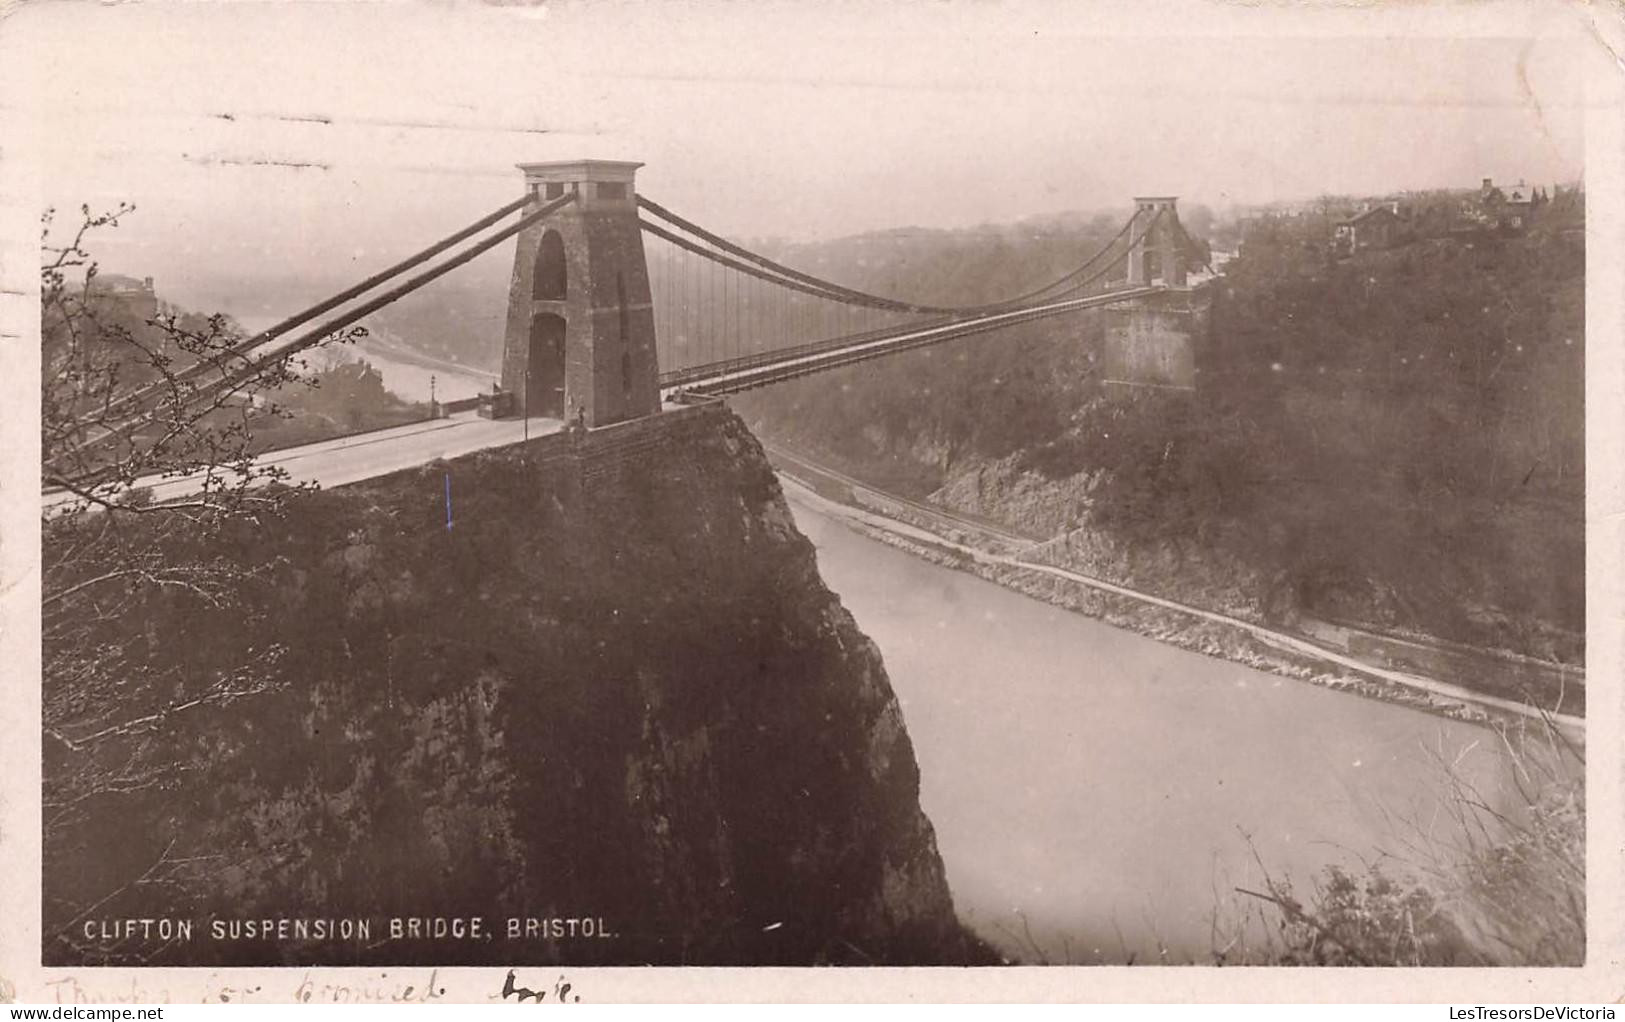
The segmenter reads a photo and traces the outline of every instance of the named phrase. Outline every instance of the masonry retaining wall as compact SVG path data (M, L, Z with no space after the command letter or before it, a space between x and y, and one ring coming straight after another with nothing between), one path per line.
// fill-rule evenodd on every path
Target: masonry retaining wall
M581 487L613 486L626 474L643 466L679 459L700 440L720 429L732 414L724 402L714 400L590 430L568 429L515 445L479 452L469 457L523 463L525 471L541 473L551 486L571 490Z

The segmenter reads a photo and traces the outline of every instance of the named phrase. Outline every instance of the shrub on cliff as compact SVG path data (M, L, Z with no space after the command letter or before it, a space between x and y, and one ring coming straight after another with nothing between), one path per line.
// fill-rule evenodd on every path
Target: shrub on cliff
M1305 896L1264 870L1264 891L1237 889L1264 904L1273 926L1261 939L1249 936L1244 921L1231 917L1229 928L1237 939L1214 958L1222 964L1397 966L1559 966L1585 963L1585 830L1583 753L1549 725L1539 734L1502 732L1515 799L1508 805L1494 805L1445 761L1438 762L1445 793L1437 819L1410 822L1411 835L1388 861L1370 864L1361 872L1330 866Z

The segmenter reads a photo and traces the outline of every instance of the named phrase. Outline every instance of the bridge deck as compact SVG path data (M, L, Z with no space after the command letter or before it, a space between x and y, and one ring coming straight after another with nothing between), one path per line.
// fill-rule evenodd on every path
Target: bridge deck
M666 373L661 379L664 410L682 407L668 400L683 390L712 395L728 394L890 354L981 333L1024 322L1149 296L1168 289L1158 286L1120 288L1093 295L963 319L937 320L911 327L840 338ZM474 411L446 417L269 452L256 459L256 465L279 467L288 473L287 482L339 486L381 476L442 458L452 458L521 441L527 433L524 419L483 420ZM154 476L137 481L137 487L151 490L154 502L175 502L199 491L205 481L200 474L174 478ZM42 495L42 509L48 514L71 506L78 498L64 491L48 491ZM562 430L565 424L560 419L532 417L527 434L535 438Z
M1145 297L1168 290L1164 285L1124 289L965 319L937 320L917 326L830 340L788 349L750 355L728 361L674 371L662 376L662 390L666 395L685 389L713 395L732 393L920 347L936 344L1025 322Z
M257 466L275 466L287 471L289 484L314 482L326 487L340 486L382 476L441 458L453 458L522 441L527 433L524 419L490 420L469 412L442 419L430 420L268 452L254 460ZM151 489L154 502L173 502L199 492L204 478L197 474L174 478L148 477L137 481L137 487ZM45 513L68 507L77 499L72 493L48 490L41 498ZM528 434L533 438L562 430L565 424L559 419L531 417Z

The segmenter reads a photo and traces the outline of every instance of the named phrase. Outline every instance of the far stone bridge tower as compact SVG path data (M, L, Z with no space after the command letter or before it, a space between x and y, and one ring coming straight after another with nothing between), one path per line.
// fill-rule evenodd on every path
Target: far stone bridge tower
M514 414L558 418L595 427L655 413L660 409L654 316L633 178L640 162L582 160L518 165L525 175L529 212L568 194L575 200L519 234L510 290L501 378L502 389L512 394Z
M1138 218L1132 230L1127 279L1127 287L1163 286L1166 291L1108 307L1103 380L1108 383L1191 390L1197 386L1197 350L1207 336L1209 297L1190 285L1188 270L1193 247L1178 220L1176 196L1136 197Z

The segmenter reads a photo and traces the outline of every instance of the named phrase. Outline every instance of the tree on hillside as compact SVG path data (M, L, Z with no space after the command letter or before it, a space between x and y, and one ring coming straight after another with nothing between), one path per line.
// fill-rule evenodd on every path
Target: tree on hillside
M128 627L161 601L212 607L232 606L257 581L224 557L202 553L224 524L277 514L291 491L263 486L280 478L279 469L254 464L248 447L256 423L282 413L265 395L301 381L303 365L286 360L255 367L236 348L242 336L225 316L198 317L163 310L142 321L110 302L95 284L98 269L86 246L92 232L115 227L134 207L124 205L101 215L81 206L81 220L66 241L53 237L53 211L42 217L41 314L42 360L41 401L42 481L49 493L42 519L42 601L44 781L44 854L48 862L75 846L80 823L116 810L121 799L165 787L187 768L166 739L175 720L275 688L278 649L243 649L239 664L205 678L166 666L158 651L185 638ZM86 942L75 927L96 913L116 914L121 894L172 882L207 861L203 850L175 847L155 825L98 861L100 875L46 878L46 941ZM154 503L140 485L151 477L193 479L192 493L173 502ZM200 551L182 559L165 548ZM327 339L341 342L359 335L353 331Z
M42 217L41 317L42 347L41 443L44 456L43 485L68 491L88 507L111 508L123 502L141 477L197 475L199 494L190 507L230 508L256 502L246 492L277 477L276 470L250 464L246 440L256 421L282 414L276 403L264 399L275 390L304 382L304 363L296 358L255 363L238 347L243 338L235 323L224 315L202 316L162 308L152 319L136 320L95 287L99 269L83 245L91 231L115 227L134 207L123 204L111 212L93 215L86 206L72 238L53 244L54 210ZM327 340L345 342L365 335L360 327Z
M367 415L402 403L384 388L382 375L368 363L363 361L355 363L336 366L322 374L319 388L310 392L305 402L311 408L341 419L351 429L362 428Z

